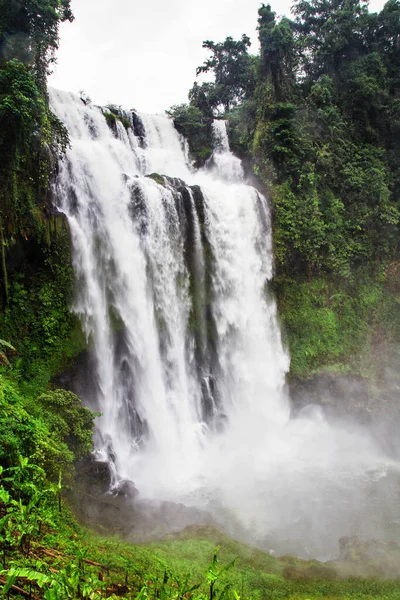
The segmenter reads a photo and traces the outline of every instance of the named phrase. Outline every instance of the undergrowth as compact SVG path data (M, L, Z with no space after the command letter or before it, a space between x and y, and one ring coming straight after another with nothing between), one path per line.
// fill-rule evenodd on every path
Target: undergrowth
M400 582L356 578L341 580L333 570L317 562L310 563L289 557L277 559L228 539L215 530L189 531L187 537L161 541L145 545L134 545L93 535L77 524L66 507L58 516L54 511L46 524L42 524L41 532L32 537L29 547L20 544L21 536L19 530L13 546L9 544L0 577L4 595L47 599L110 598L180 600L264 599L313 600L321 599L396 600L400 598ZM221 548L215 545L216 538L222 542Z
M342 579L338 573L382 573L378 570L353 568L352 564L347 565L347 570L340 570L340 565L332 565L290 557L277 558L233 540L212 528L188 528L184 531L144 545L130 544L115 538L98 536L78 523L66 500L68 489L74 488L74 464L91 450L94 414L84 407L76 395L61 389L38 390L35 386L19 386L20 374L7 363L0 368L0 591L2 597L56 600L89 598L93 599L110 598L177 600L222 600L261 599L316 600L321 599L400 600L400 582L358 578ZM2 344L3 353L12 359L13 345Z
M276 278L274 283L284 335L290 351L291 361L290 376L308 378L322 369L371 377L379 370L382 361L386 360L392 344L397 344L400 339L400 308L396 265L390 264L379 274L360 269L352 279L322 277L316 277L311 280L300 281L281 276Z
M93 600L104 598L179 600L222 600L261 599L316 600L320 599L395 600L400 599L400 582L357 578L341 579L333 566L289 557L277 558L228 538L213 528L189 528L178 534L167 536L161 540L140 546L93 534L77 522L65 501L62 477L53 483L49 482L43 469L20 455L18 465L0 470L0 584L3 597L56 600L89 598Z

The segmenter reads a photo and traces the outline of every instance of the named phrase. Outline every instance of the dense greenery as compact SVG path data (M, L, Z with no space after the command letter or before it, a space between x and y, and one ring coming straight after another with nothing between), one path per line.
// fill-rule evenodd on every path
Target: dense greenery
M1 333L0 376L0 534L4 568L12 567L14 554L24 556L31 553L31 542L45 523L55 525L54 517L61 506L61 487L72 483L75 462L92 449L92 433L94 416L73 393L49 387L49 380L81 350L84 341L76 320L69 311L73 280L68 229L63 216L56 213L50 202L50 182L59 157L69 144L67 130L49 109L46 81L58 43L58 24L64 20L73 20L68 0L0 0L0 243L1 257L0 324Z
M342 365L362 372L362 362L355 359L357 344L364 348L364 359L373 344L374 330L370 328L373 321L378 329L386 328L388 339L398 339L399 327L398 290L393 291L391 274L397 270L400 204L400 119L400 2L389 0L380 13L369 13L366 3L359 0L296 0L293 7L294 18L277 18L269 5L261 5L258 22L260 56L249 57L247 35L236 43L230 38L219 44L208 41L202 45L211 52L211 57L196 72L214 72L215 82L194 85L189 95L190 104L172 108L172 114L182 125L183 133L190 136L189 115L196 108L198 121L222 115L229 121L232 148L242 157L251 159L254 171L268 189L273 208L278 300L292 355L292 374L304 376L325 365ZM389 298L395 319L376 319L381 297ZM346 312L346 327L343 320L343 308L352 305ZM297 332L302 332L303 340L297 340ZM369 301L376 294L376 303Z
M257 171L264 177L272 175L276 184L275 191L277 260L285 270L311 274L322 272L348 277L356 265L386 260L394 256L398 237L399 209L398 164L400 156L397 151L396 117L399 91L395 66L399 51L398 45L400 6L398 2L388 2L380 15L370 15L362 2L324 2L297 2L294 7L297 20L276 22L275 16L268 7L261 7L259 22L261 49L260 79L258 89L262 107L257 122L253 148L257 161ZM381 26L388 21L389 28Z
M343 564L325 565L316 561L305 561L288 556L277 559L268 554L227 538L215 529L191 527L181 533L164 540L136 546L93 535L77 524L64 504L61 483L46 484L41 468L22 457L16 468L0 471L0 540L2 564L0 571L0 583L4 595L11 593L13 597L43 598L47 600L117 598L179 600L236 600L242 599L333 600L398 600L400 596L399 581L357 578L341 579ZM360 563L352 568L366 568Z
M5 0L0 3L0 224L1 260L0 326L3 338L12 341L18 354L12 358L23 382L35 381L37 390L44 389L50 378L82 345L82 338L75 335L76 323L68 309L72 288L72 267L70 263L69 233L63 215L57 215L50 201L50 180L60 156L69 144L67 130L49 109L46 85L46 76L54 60L54 53L58 46L58 26L61 21L73 19L69 0Z
M291 375L301 377L313 375L323 368L348 373L357 373L379 383L385 363L400 339L400 309L397 273L389 269L373 277L368 270L357 269L351 278L314 277L311 281L296 279L289 276L275 277L274 286L278 300L285 337L290 346L291 354Z
M193 104L187 105L174 105L167 113L173 117L175 126L178 132L182 134L188 141L190 153L194 160L196 166L202 166L207 159L211 156L213 147L212 142L212 115L203 112L199 107Z
M32 393L22 392L17 378L6 372L0 375L0 463L3 467L12 468L18 465L22 455L29 456L50 480L58 479L60 471L66 480L72 475L74 462L92 449L92 431L94 414L81 404L79 398L72 393L59 389L49 390L38 396Z
M326 598L400 599L399 582L340 578L340 568L286 557L278 559L227 539L215 530L191 530L165 540L138 547L94 536L77 525L66 504L67 487L74 485L74 465L92 449L93 415L73 393L56 388L50 379L72 361L85 345L79 325L69 311L73 279L67 225L62 215L55 214L50 201L50 182L56 163L68 145L68 133L49 108L46 80L58 46L58 23L73 19L69 0L0 0L0 248L1 252L0 339L0 538L2 595L60 600L66 598L157 598L164 600L267 598L299 600ZM379 14L370 14L359 0L297 0L293 18L277 20L269 5L259 9L260 56L249 55L249 38L203 43L210 56L196 71L215 74L215 81L192 86L188 103L170 108L178 130L187 137L192 157L200 167L212 153L212 118L226 117L229 121L232 148L242 157L251 159L256 175L271 189L277 268L274 284L292 355L292 375L305 376L325 366L365 372L374 343L390 345L400 339L400 315L397 242L399 214L399 66L399 0L390 0ZM130 126L119 107L109 106L104 114L111 127ZM365 575L360 565L351 565L352 572ZM388 575L385 570L375 569L375 576Z

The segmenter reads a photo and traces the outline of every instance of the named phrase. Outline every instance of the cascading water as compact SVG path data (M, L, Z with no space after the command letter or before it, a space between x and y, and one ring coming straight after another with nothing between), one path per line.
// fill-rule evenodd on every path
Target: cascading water
M113 457L118 475L134 479L142 497L181 501L210 511L220 523L264 546L322 557L336 552L339 535L386 536L386 531L398 527L394 495L398 493L397 467L365 431L353 425L327 423L321 411L310 409L290 419L290 404L285 391L285 376L290 360L282 346L275 302L266 287L272 276L272 249L269 211L266 199L245 181L240 161L231 154L224 121L214 123L215 150L207 166L196 172L190 167L184 143L167 117L129 114L133 126L126 131L118 119L111 130L99 108L86 106L72 94L51 91L51 107L69 129L72 145L60 165L54 192L57 207L67 215L71 232L77 292L73 310L79 314L94 358L97 385L87 401L103 413L97 422L96 445Z

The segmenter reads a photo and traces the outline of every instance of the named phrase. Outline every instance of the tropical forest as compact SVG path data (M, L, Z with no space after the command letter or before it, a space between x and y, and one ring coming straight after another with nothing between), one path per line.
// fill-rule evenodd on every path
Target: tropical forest
M282 16L268 4L261 4L254 18L258 41L246 35L202 42L203 64L193 64L193 81L185 102L165 107L164 113L151 114L117 104L99 105L83 91L60 91L47 83L57 61L61 28L77 26L72 0L0 0L0 596L7 599L258 600L400 600L400 1L389 0L376 12L363 0L294 0L289 14Z

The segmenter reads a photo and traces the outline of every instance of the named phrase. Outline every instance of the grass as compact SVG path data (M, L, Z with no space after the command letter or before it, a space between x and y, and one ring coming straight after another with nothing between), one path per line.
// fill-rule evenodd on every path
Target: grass
M15 550L7 559L6 569L0 574L3 584L14 567L20 575L12 584L32 597L58 600L62 598L151 598L185 600L210 600L210 568L216 547L221 546L214 571L217 575L212 597L216 600L224 598L235 600L241 599L334 600L400 600L400 581L359 578L341 578L335 566L289 557L276 558L227 537L216 529L191 527L178 534L167 536L162 540L140 545L125 543L118 539L98 536L78 524L69 510L64 510L56 529L49 527L33 542L29 555ZM42 573L45 579L42 589L32 573ZM217 570L235 560L235 566L219 574ZM10 589L11 597L20 597L16 589Z

